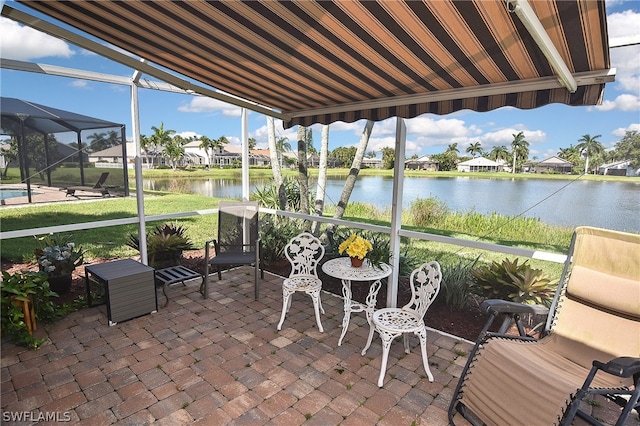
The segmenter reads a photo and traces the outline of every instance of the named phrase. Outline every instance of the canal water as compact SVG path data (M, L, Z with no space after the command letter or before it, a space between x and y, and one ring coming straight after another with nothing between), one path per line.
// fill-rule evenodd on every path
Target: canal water
M503 215L514 216L519 215L536 218L552 225L571 227L586 225L640 233L640 182L636 179L629 182L610 182L581 180L511 179L492 179L457 177L439 177L435 178L405 177L403 188L403 207L408 208L412 202L420 198L436 197L454 211L473 211L484 214L495 212ZM145 189L199 194L224 198L242 198L241 179L144 179ZM380 208L391 206L393 181L391 177L371 176L359 176L350 200L372 204ZM345 181L340 178L328 178L325 201L329 204L337 204ZM250 185L251 191L270 183L269 179L252 179ZM316 182L312 182L309 187L315 189Z

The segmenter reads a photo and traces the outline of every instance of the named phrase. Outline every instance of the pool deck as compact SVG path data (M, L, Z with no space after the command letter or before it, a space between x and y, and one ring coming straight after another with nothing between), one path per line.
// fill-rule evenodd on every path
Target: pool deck
M31 204L54 203L60 202L83 201L91 201L99 199L106 199L100 193L83 191L77 190L75 196L67 195L63 188L51 187L44 185L35 185L31 184L31 190L32 194L31 199ZM29 204L29 199L27 195L8 198L0 201L1 207L18 206L22 207ZM27 188L25 184L2 184L0 188L4 190L13 190L26 192Z

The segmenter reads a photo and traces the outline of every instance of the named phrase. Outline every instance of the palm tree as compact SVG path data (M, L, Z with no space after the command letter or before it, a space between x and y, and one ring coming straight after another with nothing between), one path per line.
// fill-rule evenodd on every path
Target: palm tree
M558 152L559 157L572 163L575 165L579 162L580 158L580 153L577 147L571 144L569 148L560 148Z
M154 132L149 138L150 146L153 150L156 157L159 149L171 142L172 136L176 133L175 130L165 129L162 121L159 127L152 126L151 128Z
M169 157L173 170L176 170L178 162L184 155L185 151L184 146L188 141L182 137L178 135L176 135L165 143L164 147L165 149L165 154Z
M459 150L457 146L458 144L456 143L452 143L454 144L449 144L445 153L454 153L457 155L459 152Z
M474 159L477 155L482 155L483 151L480 140L476 142L471 144L467 147L466 152L467 153L471 154Z
M205 136L201 136L200 138L201 144L198 146L203 149L209 158L209 163L210 167L214 165L215 161L216 152L225 145L229 143L228 139L224 135L217 139L211 139Z
M214 159L215 153L214 141L206 136L201 136L200 139L201 144L200 142L199 148L203 149L209 160L209 166L212 167Z
M516 173L516 164L517 160L523 160L528 158L529 148L528 150L529 144L525 139L524 132L522 131L517 134L511 134L514 138L511 145L512 147L513 164L512 173Z
M86 138L89 142L89 149L86 151L93 152L97 152L105 149L109 147L107 137L107 133L104 132L100 133L96 132Z
M602 135L590 136L589 134L585 134L577 141L580 142L576 147L581 155L585 156L585 167L584 174L588 174L589 162L589 158L594 155L604 152L604 147L600 142L595 139L599 138Z
M501 145L503 146L496 146L492 148L489 154L489 158L495 161L502 160L507 160L509 156L509 152L505 145Z
M270 158L272 171L274 178L274 183L278 192L278 202L280 210L287 210L287 197L281 170L281 152L278 146L278 141L281 147L286 143L290 151L291 147L286 138L280 138L277 142L275 138L275 123L273 117L267 116L267 127Z
M318 216L322 216L324 209L324 203L326 190L327 172L328 153L329 129L329 125L322 125L321 145L318 176L316 192L315 207L315 214ZM317 221L312 224L312 234L318 237L321 223Z
M149 152L152 148L152 143L150 139L150 138L143 134L140 134L140 144L141 150L145 158L147 166L148 164L149 166L149 156L150 152Z
M335 208L334 217L336 219L341 219L343 216L351 194L354 188L361 166L362 160L364 156L374 124L372 120L367 120L365 127L362 133L360 141L357 148L356 154L353 160L350 171L347 177L338 203ZM330 225L326 228L328 233L333 233L336 225Z
M298 178L300 193L300 211L304 214L310 214L308 177L307 154L307 131L305 126L298 125L297 131L298 147ZM311 229L311 223L304 221L304 225L305 230L310 231Z

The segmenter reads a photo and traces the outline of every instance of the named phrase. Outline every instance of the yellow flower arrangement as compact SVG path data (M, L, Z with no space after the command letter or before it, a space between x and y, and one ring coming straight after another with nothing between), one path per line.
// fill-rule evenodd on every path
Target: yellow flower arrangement
M351 234L351 236L339 245L339 252L341 255L344 251L350 257L354 257L360 259L364 259L369 251L371 251L373 248L371 243L362 237L355 234Z

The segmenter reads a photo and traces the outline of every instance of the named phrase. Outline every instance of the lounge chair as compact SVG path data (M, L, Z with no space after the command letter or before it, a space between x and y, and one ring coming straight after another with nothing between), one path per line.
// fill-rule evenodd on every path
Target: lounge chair
M490 318L468 359L454 393L449 410L450 425L460 413L473 424L536 425L571 424L576 415L596 426L602 423L583 410L586 397L601 395L621 406L617 425L623 425L632 410L637 409L640 387L640 235L579 226L574 234L565 266L541 339L487 332L493 320L501 313L539 313L534 307L505 301L485 301L482 309L490 314Z
M74 186L63 188L66 192L67 197L68 195L75 196L75 192L78 191L95 192L99 193L103 196L110 196L109 189L103 185L107 179L109 172L103 172L100 177L94 186Z

